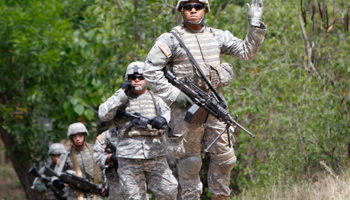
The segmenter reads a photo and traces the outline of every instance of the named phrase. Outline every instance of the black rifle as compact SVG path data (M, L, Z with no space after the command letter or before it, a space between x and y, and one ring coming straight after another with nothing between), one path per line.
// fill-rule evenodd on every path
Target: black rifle
M88 179L76 176L68 173L62 172L56 172L48 167L46 165L44 173L47 176L55 176L59 178L63 182L73 186L78 189L84 192L95 193L100 195L103 188L102 185L100 185L90 182Z
M206 121L208 114L211 114L218 119L226 124L226 127L214 140L205 150L207 152L211 147L221 136L226 130L227 132L229 141L229 145L231 146L230 141L230 136L229 129L232 124L239 127L247 133L251 137L255 138L255 136L238 123L230 114L225 108L221 106L221 102L216 97L216 95L208 94L196 85L191 78L187 77L183 78L179 80L169 71L164 67L164 74L170 83L179 89L189 97L194 103L190 109L186 112L185 120L189 123L203 123Z
M45 177L41 174L38 171L34 163L33 165L29 170L28 172L36 177L40 178L47 188L48 188L53 191L56 197L61 200L67 199L66 195L67 191L66 188L61 189L63 190L57 188L54 186L52 184L49 178Z
M129 131L133 126L138 125L139 128L146 128L147 124L150 124L151 119L148 118L143 116L139 113L137 112L133 113L133 114L126 111L122 109L118 109L117 111L117 115L122 115L126 117L131 117L133 119L130 123L125 126L127 132L128 131ZM165 129L166 127L167 126L163 126L162 129Z

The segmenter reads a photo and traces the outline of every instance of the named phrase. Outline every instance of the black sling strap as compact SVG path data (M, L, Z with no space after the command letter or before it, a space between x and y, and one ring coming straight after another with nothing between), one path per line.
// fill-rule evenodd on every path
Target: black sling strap
M200 73L203 78L211 90L213 94L214 97L223 108L226 108L227 106L226 104L217 93L207 78L204 74L203 72L194 58L191 53L179 37L175 32L171 31L170 33L172 33L178 41L180 45L185 51L187 55L192 63Z

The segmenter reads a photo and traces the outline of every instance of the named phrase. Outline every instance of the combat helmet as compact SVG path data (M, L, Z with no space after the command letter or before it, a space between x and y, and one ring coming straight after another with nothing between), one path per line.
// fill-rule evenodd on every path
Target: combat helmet
M71 136L78 133L85 133L88 137L89 135L89 134L84 124L80 122L76 122L78 123L74 123L69 126L67 134L67 139L71 138L69 137Z
M130 75L137 74L143 75L143 72L144 62L136 61L131 63L130 63L127 68L125 76L125 79L128 80L128 78ZM139 89L134 88L135 91L142 91L146 86L146 84L143 84L145 85L141 88L137 88Z
M182 13L182 15L184 22L188 23L189 24L198 25L202 24L203 20L204 22L205 16L205 12L203 15L200 21L198 22L191 21L186 19L186 18L183 13L183 7L184 3L192 1L198 2L204 4L204 11L209 12L210 10L210 6L208 0L179 0L176 7L177 10Z
M51 143L48 153L49 155L56 154L62 154L66 153L66 151L64 145L60 143L53 143L52 145Z
M125 80L128 80L128 76L130 75L137 74L143 74L143 72L144 62L136 61L131 63L130 63L127 68L126 71L125 76Z
M205 10L209 13L210 12L210 8L209 1L207 0L178 0L178 2L176 8L179 12L181 12L183 4L186 2L192 1L196 1L201 3L205 5L204 6Z

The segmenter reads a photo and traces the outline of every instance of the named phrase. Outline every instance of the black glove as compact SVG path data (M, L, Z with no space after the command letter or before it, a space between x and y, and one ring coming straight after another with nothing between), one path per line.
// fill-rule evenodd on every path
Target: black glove
M58 179L57 179L55 180L54 180L52 184L54 184L52 185L58 189L62 190L65 186L63 182Z
M129 81L125 81L122 85L122 88L127 95L128 92L129 91L134 88L134 85L131 84L131 81L127 80Z
M101 190L101 195L104 197L108 197L109 195L109 187L110 189L109 184L106 184L104 188L104 189L103 193Z
M185 94L186 93L180 92L176 100L175 101L176 104L181 108L186 108L193 105L193 101Z
M166 119L165 118L161 116L158 116L154 118L155 119L150 120L150 124L151 124L153 128L160 129L164 128L164 127L167 123Z
M118 165L118 161L117 157L115 153L113 153L110 158L110 159L114 164L116 167Z

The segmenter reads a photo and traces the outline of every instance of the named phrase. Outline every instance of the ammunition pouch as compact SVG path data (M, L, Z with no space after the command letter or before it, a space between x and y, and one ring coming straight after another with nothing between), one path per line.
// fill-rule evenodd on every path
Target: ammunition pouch
M183 157L185 154L184 140L183 135L179 136L177 136L173 135L172 129L169 127L168 126L166 130L167 134L166 143L166 148L168 152L172 157L177 158Z

